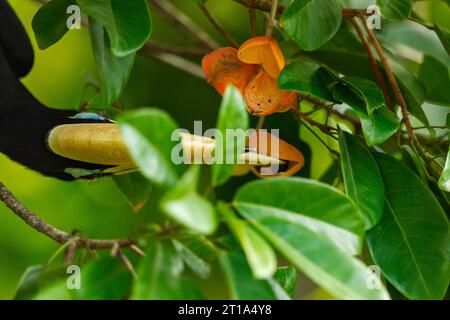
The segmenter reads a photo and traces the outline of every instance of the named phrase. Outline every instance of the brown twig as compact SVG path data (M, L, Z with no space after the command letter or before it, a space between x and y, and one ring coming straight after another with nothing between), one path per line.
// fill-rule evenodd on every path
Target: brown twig
M257 34L256 29L256 16L255 9L250 5L256 0L250 0L250 4L246 7L248 8L249 20L250 30L253 37L256 37Z
M412 127L408 114L407 105L405 100L402 94L396 78L391 68L380 44L371 28L368 27L366 21L365 17L359 16L370 39L382 63L384 68L397 100L400 106L404 123L411 141L419 143L418 142Z
M300 119L304 120L310 124L311 125L316 127L322 131L324 133L335 138L332 134L336 132L336 129L332 127L325 124L320 123L314 120L307 115L303 113L299 110L296 108L292 108L290 109L292 113L297 120Z
M201 48L192 48L178 47L165 44L159 43L152 41L149 42L144 45L145 48L143 52L150 51L161 53L169 53L181 56L188 57L201 57L209 53L209 50Z
M64 244L74 239L74 235L73 234L60 230L41 219L23 205L7 188L4 184L0 182L0 200L14 213L26 223L34 229L38 231L59 243ZM116 243L121 247L129 247L135 243L130 239L121 239L107 240L93 239L82 237L80 237L75 239L70 246L74 245L78 248L101 249L105 249L112 248Z
M146 45L142 48L140 52L143 53L147 57L153 57L172 66L181 70L191 75L201 79L206 78L200 66L190 61L175 54L166 52L156 51L151 47Z
M266 36L269 37L271 37L275 23L278 6L278 0L272 0L271 9L268 24L266 32Z
M378 86L381 90L385 99L387 105L389 109L393 110L395 106L390 95L384 78L379 67L378 63L373 54L368 41L357 21L354 17L349 19L357 33L366 51L368 57L377 82Z
M272 0L233 0L245 6L260 10L262 11L271 12L272 6ZM365 9L344 8L342 11L343 17L353 17L362 15L367 16L373 15L375 12L369 12ZM285 11L285 6L279 4L276 10L276 14L281 14Z
M196 42L206 48L212 50L216 49L219 46L216 41L209 36L203 29L198 26L184 13L175 7L170 1L164 0L149 0L147 1L156 7L174 26L178 27L179 31L190 37Z
M206 17L210 22L223 37L229 41L232 46L236 48L239 47L239 43L227 32L221 24L215 17L208 9L204 4L199 3L198 5L201 10Z

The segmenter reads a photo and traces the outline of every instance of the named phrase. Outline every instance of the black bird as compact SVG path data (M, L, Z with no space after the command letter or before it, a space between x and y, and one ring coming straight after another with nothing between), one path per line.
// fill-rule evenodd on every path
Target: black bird
M135 168L121 140L117 127L113 122L97 114L47 108L38 101L32 95L22 84L19 79L29 73L33 65L34 55L30 41L20 21L6 0L0 0L0 152L17 162L44 175L64 180L88 179L120 172L126 172Z

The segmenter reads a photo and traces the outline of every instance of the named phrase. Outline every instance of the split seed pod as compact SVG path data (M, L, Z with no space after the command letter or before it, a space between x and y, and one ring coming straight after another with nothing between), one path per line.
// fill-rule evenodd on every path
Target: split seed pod
M259 178L286 177L296 174L304 165L304 156L298 149L286 142L280 139L274 135L264 130L255 130L250 133L248 137L248 148L258 154L267 156L270 159L277 159L279 163L268 161L268 165L252 166L251 169Z

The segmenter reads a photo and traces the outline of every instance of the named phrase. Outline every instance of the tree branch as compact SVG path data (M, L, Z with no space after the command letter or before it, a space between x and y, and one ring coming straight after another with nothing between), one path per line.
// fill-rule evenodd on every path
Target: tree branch
M224 38L228 40L233 47L237 48L239 47L239 43L226 31L220 23L208 9L204 4L199 3L198 5L201 10L206 17L216 29Z
M408 111L406 102L402 94L396 78L391 68L380 44L371 28L368 27L366 21L365 17L359 16L365 29L371 40L383 65L390 83L401 109L402 115L403 120L410 138L414 142L418 142L414 132L408 115Z
M155 48L146 44L139 52L143 54L147 57L153 57L163 62L181 70L193 76L201 79L205 79L205 76L200 66L195 63L191 62L191 61L181 57L179 55L167 52L159 51L153 49Z
M374 56L370 47L370 45L361 28L355 18L351 18L349 19L357 33L365 49L377 82L379 88L381 89L387 105L389 109L393 110L395 106L389 93L387 87L385 80L382 74L377 61Z
M256 9L268 12L271 12L272 6L272 0L233 0L239 3L250 8ZM343 17L354 17L362 15L369 16L375 13L369 12L365 9L344 8L342 11ZM279 4L276 10L276 14L281 14L285 11L285 6Z
M213 50L219 46L215 40L213 39L204 31L198 26L184 13L175 7L170 1L164 0L148 0L148 2L154 5L168 20L182 32L186 35L190 37L199 44L208 49Z
M1 181L0 183L0 200L14 213L26 223L34 229L61 244L65 244L69 241L73 241L73 246L76 248L103 249L111 248L115 245L119 245L121 247L129 247L135 244L131 239L115 239L109 240L91 239L83 237L77 237L70 233L60 230L41 219L23 205L7 188Z
M276 18L277 11L278 7L278 0L272 0L270 13L269 20L266 32L266 36L271 38L273 30Z

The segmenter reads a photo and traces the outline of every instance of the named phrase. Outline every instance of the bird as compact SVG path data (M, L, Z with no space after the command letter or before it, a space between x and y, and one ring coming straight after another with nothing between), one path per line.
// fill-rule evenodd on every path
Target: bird
M119 130L113 121L95 113L82 112L75 110L63 110L46 107L40 102L25 88L19 79L25 76L31 71L34 61L34 52L29 38L20 20L6 0L0 0L0 151L12 160L44 175L62 180L69 181L80 179L91 179L136 169L121 140Z
M43 175L66 181L91 180L113 175L120 175L137 171L138 167L126 147L117 124L112 120L97 113L83 112L76 110L62 110L45 106L33 96L20 80L30 72L34 63L34 52L29 38L20 20L6 0L0 0L0 152L12 160ZM278 164L282 171L268 172L274 176L289 176L294 174L304 166L303 154L294 147L272 135L259 134L252 139L250 134L246 146L240 157L244 164L236 167L236 175L241 175L251 170L260 177L266 169ZM188 134L180 137L183 150L187 155L204 154L205 150L214 152L215 146L214 140ZM270 145L276 145L280 148L276 155L272 154ZM268 145L261 147L258 141L268 141ZM202 158L200 163L211 163Z

